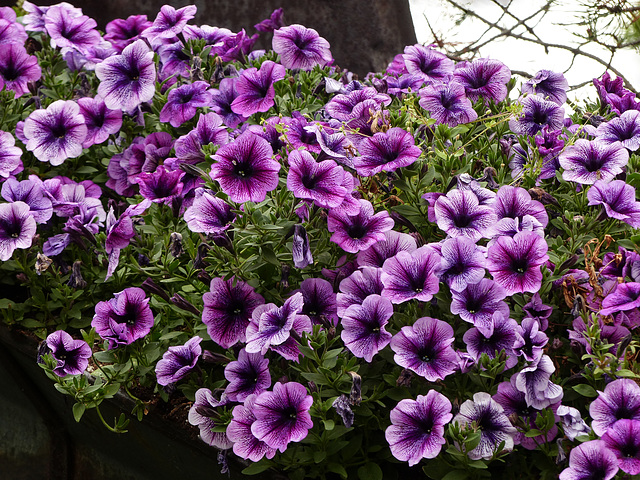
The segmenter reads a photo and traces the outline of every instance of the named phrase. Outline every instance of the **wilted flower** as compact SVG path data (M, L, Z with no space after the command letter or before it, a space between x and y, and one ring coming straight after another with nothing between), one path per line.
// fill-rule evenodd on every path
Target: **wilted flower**
M577 436L589 434L591 430L582 418L580 412L576 408L560 405L555 413L559 417L565 434L569 440L574 441Z
M223 395L219 401L215 398L210 390L206 388L201 388L195 392L195 401L189 411L188 420L191 425L198 426L201 440L210 446L213 446L220 449L227 449L232 447L232 443L225 432L217 432L213 430L220 425L216 408L226 405L228 401Z

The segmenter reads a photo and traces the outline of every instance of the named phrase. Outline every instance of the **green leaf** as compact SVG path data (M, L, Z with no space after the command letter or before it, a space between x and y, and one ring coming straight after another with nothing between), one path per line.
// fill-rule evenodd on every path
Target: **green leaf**
M329 419L330 420L323 420L323 423L325 427L325 430L329 431L333 430L335 426L335 422L333 420Z
M323 451L315 451L313 454L313 458L315 463L317 464L322 462L326 457L326 451L322 450Z
M469 477L468 472L461 470L453 470L443 477L442 480L465 480Z
M542 432L536 429L532 429L525 433L525 437L530 438L536 437L542 434Z
M597 397L598 395L597 391L592 387L589 385L584 384L580 384L575 386L574 385L573 390L574 390L581 395L586 397L593 398Z
M74 418L76 422L80 422L81 419L86 409L86 408L85 404L81 403L75 403L72 408Z
M346 469L341 465L337 463L331 463L327 464L327 470L331 472L335 473L341 476L342 478L347 479L348 475Z
M245 475L255 475L265 471L270 468L271 465L270 462L256 462L247 467L240 472Z
M360 480L382 480L383 474L381 468L376 464L371 462L361 466L358 470L358 476Z

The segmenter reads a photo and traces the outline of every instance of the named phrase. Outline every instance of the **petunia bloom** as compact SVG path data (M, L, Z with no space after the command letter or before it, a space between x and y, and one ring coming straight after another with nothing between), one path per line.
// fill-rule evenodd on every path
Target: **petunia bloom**
M251 431L257 439L263 441L270 447L284 452L290 442L298 442L304 439L313 425L309 412L313 399L304 386L296 382L288 382L284 384L279 382L275 384L272 392L264 392L256 398L253 411L256 420L251 426Z
M632 420L640 420L640 387L633 379L617 379L607 385L605 388L591 404L589 408L589 412L592 419L592 428L596 435L601 436L613 425L619 420L623 419Z
M191 425L198 426L200 433L200 437L207 445L222 449L228 449L232 447L232 443L225 432L213 431L217 427L221 426L216 408L224 406L228 403L228 399L223 395L219 400L215 398L210 390L206 388L199 388L195 394L195 401L189 411L188 420Z
M487 105L489 101L498 103L504 100L508 93L506 85L511 78L511 71L505 64L496 59L480 58L469 62L462 62L457 64L453 73L453 78L464 87L466 96L472 102L476 102L481 96Z
M622 471L631 475L635 475L640 474L640 420L621 419L608 428L601 439L605 443L606 447L614 453L618 460L618 466Z
M353 158L354 166L359 175L364 176L373 176L383 171L392 172L400 168L408 166L414 163L422 153L421 149L415 145L415 141L412 135L403 129L398 127L393 127L385 132L380 132L376 133L371 137L364 138L359 144L358 149L361 155Z
M568 82L562 73L545 70L539 70L535 76L523 83L522 88L522 93L530 94L539 96L558 105L563 105L567 99L567 92L569 88Z
M444 395L434 390L430 390L426 396L418 395L416 400L408 399L401 400L390 412L390 419L392 423L385 431L385 435L393 456L399 460L408 462L410 467L416 464L423 458L435 458L440 452L446 442L444 438L444 427L453 417L451 413L452 404Z
M629 110L621 114L620 117L616 117L606 122L601 123L596 130L596 138L606 143L611 143L620 142L626 148L631 151L637 151L640 147L640 111L636 110Z
M169 122L173 127L178 127L195 116L199 107L209 106L212 99L212 94L208 91L209 83L202 81L197 81L180 86L171 90L168 95L167 102L163 107L160 113L159 118L160 122Z
M445 124L451 127L461 124L469 123L479 118L470 101L466 96L464 86L455 81L451 81L446 83L436 83L420 89L419 94L419 105L430 113L431 117L435 119L437 124Z
M41 70L36 56L29 55L26 50L22 45L15 43L11 43L0 48L0 90L4 89L15 91L15 99L29 92L28 83L38 81L41 76Z
M536 95L529 95L521 100L523 108L522 113L516 118L509 121L509 127L514 133L522 135L534 135L541 131L546 124L552 130L562 129L564 116L564 109L553 102L545 100L541 97Z
M145 30L153 24L148 20L146 15L132 15L124 19L115 19L107 23L105 29L105 34L103 38L111 43L115 47L117 51L121 53L124 48L138 39Z
M591 480L596 478L599 480L611 480L619 470L618 463L615 453L607 448L606 444L601 440L593 440L584 443L572 449L570 454L569 463L569 467L563 470L559 476L559 480Z
M384 233L385 238L375 243L367 249L359 252L357 256L358 267L362 267L367 266L381 268L387 259L393 257L401 251L406 251L410 253L417 249L417 244L415 239L410 235L405 233L401 233L394 230L390 230Z
M87 128L87 134L85 139L82 144L82 148L88 148L93 145L101 144L109 138L109 135L113 135L117 134L122 126L122 111L109 109L100 97L93 98L87 97L82 97L77 100L81 115L84 117Z
M602 205L608 217L621 220L635 228L640 228L640 202L636 201L635 192L635 188L628 184L622 180L614 180L608 183L599 179L592 186L587 193L587 197L589 201L588 205Z
M462 236L448 238L441 244L440 251L442 257L441 264L438 275L441 281L447 283L451 290L458 292L465 290L468 285L477 284L484 278L485 272L485 252L483 248L477 246L473 241L466 237Z
M231 104L231 109L234 113L247 117L255 113L268 111L274 104L275 92L274 83L284 79L286 72L284 67L269 60L263 62L259 69L252 67L243 71L235 86L238 95Z
M301 313L309 317L314 324L323 324L328 322L335 326L338 322L336 300L336 295L331 284L326 280L318 278L307 278L300 283L300 291L303 296L303 307Z
M29 205L21 201L17 201L10 203L4 203L0 204L0 261L6 261L10 259L15 249L26 249L31 247L36 231L36 222L33 215L31 214Z
M41 162L47 162L55 166L61 165L66 159L78 157L82 154L83 146L87 133L87 126L77 103L70 100L57 100L46 108L36 110L27 117L24 124L23 134L27 140L26 145L27 150L31 151Z
M44 16L44 27L50 38L51 46L55 48L72 48L84 53L91 47L97 45L101 40L100 33L94 28L98 25L94 19L82 14L80 10L66 3L62 3L49 7Z
M232 401L243 402L251 395L257 395L267 390L271 385L271 377L268 366L269 360L258 353L247 353L244 348L239 352L237 360L231 362L224 368L224 374L229 383L225 389L225 395Z
M608 182L616 177L628 163L629 155L626 149L619 142L607 143L599 139L592 140L578 139L575 144L568 147L559 155L559 162L564 171L562 175L565 180L587 185L591 185L600 180Z
M463 340L467 346L467 350L475 362L478 363L482 354L486 354L491 359L496 358L500 352L504 350L506 357L505 369L511 369L517 362L517 358L513 350L513 346L516 339L515 330L517 326L517 322L499 312L495 312L492 317L491 324L480 324L466 331L463 337Z
M408 73L420 75L426 80L433 81L446 79L449 75L453 73L454 67L453 61L443 54L432 48L418 44L410 46L406 46L402 56Z
M142 33L144 37L148 38L153 42L161 42L165 39L172 39L182 32L188 21L194 18L196 14L197 7L193 5L186 6L182 8L176 9L172 6L168 5L163 5L160 10L151 26Z
M311 28L307 28L301 25L294 24L289 26L281 27L274 31L272 43L273 51L277 53L280 57L280 61L285 68L292 69L310 70L317 65L322 67L331 62L333 58L329 49L330 45L328 41L319 35L317 31Z
M504 300L507 295L506 290L492 279L483 278L476 284L469 284L463 291L459 291L452 290L451 313L459 315L465 321L473 324L481 331L490 336L493 324L492 315L498 312L508 317L509 315L509 308Z
M92 354L90 346L83 340L74 340L66 331L59 330L50 334L46 339L46 344L51 354L56 361L56 366L53 371L57 376L62 377L69 375L78 375L83 373L87 368L89 359Z
M452 189L444 196L440 196L435 202L434 210L439 228L452 237L464 236L475 242L481 238L486 236L490 227L494 225L497 219L495 211L489 206L479 204L478 196L470 190Z
M373 356L390 343L392 335L386 331L384 327L393 314L393 305L387 298L377 295L370 295L363 301L362 305L354 304L347 308L343 315L341 323L343 327L341 336L346 348L359 358L363 358L368 362L372 362Z
M202 338L198 336L194 336L183 345L169 347L167 351L163 354L163 358L156 364L155 370L158 384L165 386L178 381L188 375L190 371L194 369L199 358L202 353L202 349L200 345Z
M287 180L287 188L293 193L296 198L313 201L318 206L324 208L335 208L340 206L348 193L343 184L345 174L344 169L332 160L325 160L318 163L307 150L294 150L288 155L289 169Z
M353 271L350 275L342 280L339 284L339 292L337 295L337 313L339 317L342 317L349 306L356 304L361 305L365 298L371 295L381 295L383 288L381 277L382 269L365 266L358 270Z
M223 200L213 195L213 192L200 188L195 191L195 197L191 206L187 208L183 215L189 229L194 232L200 232L208 234L219 234L228 229L230 225L234 220L235 216L230 205Z
M154 323L154 316L148 304L150 299L146 297L143 289L135 287L131 287L114 294L114 298L107 301L100 301L95 308L95 314L91 323L101 337L109 342L110 349L120 345L128 345L141 338L145 337L150 331Z
M19 147L15 146L15 137L9 132L0 131L0 181L18 173L23 170L23 164L21 159L22 151Z
M333 209L329 212L328 221L328 230L333 233L330 240L337 244L345 251L351 253L355 253L368 248L375 243L383 239L385 232L393 228L394 222L386 211L382 211L374 214L373 206L370 202L360 199L360 212L352 216L340 209Z
M439 281L438 277L441 261L441 257L436 250L428 244L411 252L401 251L384 262L381 279L384 286L382 296L388 298L395 304L402 303L414 299L425 302L429 301L439 290Z
M226 433L230 441L233 442L233 452L240 457L255 462L260 460L265 457L270 459L274 457L278 450L269 446L264 442L256 438L250 429L257 419L254 414L255 406L255 401L258 395L253 394L244 399L244 404L235 406L232 413L233 417L230 422L227 428Z

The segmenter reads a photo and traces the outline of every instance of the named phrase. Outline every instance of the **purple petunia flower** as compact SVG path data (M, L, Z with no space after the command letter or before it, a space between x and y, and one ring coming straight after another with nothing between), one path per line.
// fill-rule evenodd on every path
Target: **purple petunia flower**
M436 250L428 244L411 252L402 251L384 262L381 278L384 288L381 294L395 304L402 303L414 299L424 302L428 302L439 289L439 281L438 277L441 261L441 257Z
M416 240L411 235L398 232L394 230L390 230L384 233L384 239L377 242L367 249L359 252L357 256L358 266L361 267L367 266L372 267L381 268L387 259L393 257L401 251L414 252L417 248Z
M199 116L196 127L187 134L180 137L175 141L175 149L176 157L182 161L195 164L200 162L205 161L205 155L202 149L203 146L212 144L220 146L229 143L229 135L226 127L223 123L222 118L214 112L210 112Z
M525 82L522 86L522 93L540 96L544 99L559 105L563 105L567 99L567 90L570 88L568 82L562 73L545 70L539 70L536 75Z
M304 386L296 382L288 382L284 384L279 382L275 384L272 392L264 392L256 398L253 410L256 420L251 426L251 431L256 438L264 442L270 447L284 452L290 442L298 442L304 439L313 425L309 412L313 399Z
M62 377L69 375L78 375L83 373L86 369L88 365L88 360L92 354L90 346L83 340L75 340L66 331L59 330L50 334L46 339L46 344L51 354L56 361L56 366L53 371L57 376Z
M468 285L474 285L479 283L483 278L485 274L485 252L484 248L479 247L469 238L462 236L448 238L441 244L440 251L442 258L439 273L440 280L448 284L451 290L458 292L464 291Z
M411 370L431 382L443 379L458 369L458 356L451 346L454 340L453 328L444 321L428 317L421 317L411 326L405 326L390 340L391 349L395 352L394 360L398 365Z
M8 132L0 131L0 180L6 179L13 175L15 175L23 170L23 166L21 158L22 151L19 147L15 146L15 139L12 134Z
M107 23L105 29L105 34L103 38L111 43L115 47L117 51L121 53L124 48L141 37L142 32L153 24L148 20L146 15L132 15L125 19L115 19Z
M482 323L466 331L463 337L463 341L467 346L467 350L475 362L478 363L482 354L486 354L491 359L495 359L503 349L506 355L506 360L505 369L511 369L517 362L517 358L513 350L513 346L516 339L516 335L515 330L517 326L517 322L499 312L495 312L490 323Z
M614 180L608 183L599 179L592 186L587 193L587 197L589 201L588 205L602 205L608 217L621 220L635 228L640 228L640 202L636 201L635 192L635 188L621 180Z
M592 419L592 428L595 434L599 436L604 435L607 430L619 420L623 419L632 420L640 420L640 387L633 379L617 379L608 384L605 388L591 404L589 408L589 412Z
M143 40L139 39L127 46L120 55L113 55L96 66L95 71L96 75L100 81L98 88L98 94L103 98L107 108L131 111L141 104L150 101L155 93L156 71L154 60L154 53Z
M457 422L462 426L470 425L474 421L481 434L480 443L468 453L470 459L475 460L492 458L498 446L504 441L503 451L508 452L514 448L514 436L517 432L505 414L503 407L494 400L488 393L478 392L473 395L473 400L467 400L460 407L460 412L454 417L453 422Z
M271 376L268 368L269 360L265 358L259 353L248 353L243 348L238 355L238 359L229 363L224 370L224 374L229 383L225 390L225 395L232 401L239 402L243 402L251 395L258 395L267 390L271 385Z
M176 9L169 5L163 5L160 10L151 26L141 34L153 43L161 43L166 39L172 39L182 32L188 21L194 18L196 14L197 7L193 5L186 6L182 8Z
M307 28L301 25L295 24L284 27L274 30L272 43L273 51L279 55L281 64L286 68L291 69L311 70L316 65L322 67L331 62L333 58L329 49L330 45L328 41L319 35L317 31L311 28Z
M453 74L453 79L464 87L466 96L471 102L476 102L481 96L487 105L490 101L498 103L504 100L508 93L506 85L509 81L511 77L511 71L505 64L495 59L484 58L480 58L469 62L463 62L456 64Z
M509 127L514 133L522 135L536 135L546 124L552 130L562 129L564 117L564 109L553 102L544 100L542 97L535 95L529 95L521 100L523 108L522 115L509 121Z
M256 398L259 396L254 394L248 396L244 401L243 405L235 406L232 413L233 417L227 428L226 433L230 441L233 442L233 452L240 457L246 459L256 462L265 457L270 459L274 457L278 450L269 446L264 442L256 438L250 429L257 419L254 414Z
M15 249L27 249L31 247L36 231L36 222L28 204L21 201L0 204L0 261L6 261L10 259Z
M262 202L266 197L267 192L275 189L278 184L278 173L280 169L280 163L273 159L273 152L269 143L261 137L249 132L245 132L233 142L222 146L213 157L215 161L211 168L211 178L219 182L222 189L233 202L242 203L247 201Z
M563 396L563 388L551 382L550 378L555 369L551 359L548 355L543 355L537 363L523 368L516 376L515 385L517 389L525 394L526 404L540 410L560 401Z
M199 188L196 191L193 203L184 213L184 218L190 230L194 232L200 232L208 234L219 234L228 229L230 225L234 220L236 216L232 211L231 206L223 200L217 197L210 191Z
M390 419L392 423L385 431L385 437L395 458L402 461L408 461L410 467L414 465L424 458L430 459L436 457L440 452L442 447L446 442L444 438L444 427L452 418L451 410L453 405L444 395L434 390L430 390L426 396L418 395L416 400L408 399L403 399L390 411Z
M154 316L148 304L150 299L146 297L143 289L135 287L131 287L114 294L114 298L107 301L100 301L95 308L95 314L91 323L101 337L109 342L110 349L120 345L128 345L141 338L145 337L150 331L154 323Z
M509 295L526 292L535 293L541 288L542 274L540 268L549 258L547 254L548 246L544 238L533 232L518 232L513 238L506 236L498 237L492 245L488 247L487 268L496 282L504 288Z
M159 118L160 122L169 122L173 127L178 127L195 116L198 107L210 106L212 96L209 90L209 83L202 81L197 81L192 83L186 84L173 89L169 92L167 102L163 107L160 113Z
M477 119L478 115L473 108L470 100L465 96L465 87L455 81L451 81L446 83L437 83L420 89L419 94L419 105L426 110L430 112L431 117L436 120L436 124L445 124L451 127L461 124L469 123Z
M611 109L619 115L625 111L630 109L637 110L640 108L634 93L624 88L624 80L621 76L611 80L609 72L605 72L600 80L594 78L593 82L601 101L603 105L608 105Z
M617 312L637 309L640 305L640 283L632 282L618 284L613 292L608 294L603 300L600 315L606 316Z
M340 293L337 294L337 315L342 318L342 317L349 306L356 304L361 305L365 298L371 295L381 295L383 288L381 278L382 268L363 267L353 272L339 283L339 289Z
M77 100L81 115L83 116L87 127L87 134L82 145L83 148L88 148L93 145L101 144L108 139L109 135L114 135L118 133L122 125L122 110L110 110L99 96L95 98L84 97Z
M236 87L239 77L222 78L218 89L211 89L212 99L211 109L222 117L225 125L234 128L247 119L244 115L238 114L233 111L231 106L233 102L238 96L238 92Z
M374 87L366 87L362 89L355 90L345 94L339 94L332 98L325 106L327 113L333 118L342 121L348 121L358 117L356 107L364 103L368 100L372 100L375 106L383 105L388 106L391 102L391 97L385 94L379 93Z
M82 14L80 10L66 3L63 3L49 7L44 15L44 27L50 38L52 48L71 48L83 52L100 43L101 39L100 33L94 28L98 25L94 19Z
M549 339L544 332L539 331L539 322L535 319L531 317L525 317L515 329L515 340L513 346L513 350L517 356L522 355L527 362L537 363L540 359L543 353L543 347L547 344Z
M259 23L253 27L260 32L267 33L272 33L276 30L284 26L283 11L282 7L274 10L271 14L269 18L263 20Z
M327 321L334 325L338 323L336 300L336 295L331 284L326 280L318 278L306 278L300 285L299 291L303 294L303 305L301 313L309 317L314 324L326 324Z
M301 149L318 154L322 151L318 142L316 132L317 124L311 122L303 115L297 111L293 111L290 117L283 117L280 123L286 125L286 131L280 137L285 143L289 145L291 150Z
M414 163L422 153L421 149L415 145L415 141L413 135L401 128L397 127L393 127L385 132L374 133L373 137L366 137L359 144L358 149L361 155L353 158L354 167L360 176L372 176L383 171L392 172L400 168L408 166Z
M504 300L507 295L506 290L492 279L484 278L476 284L470 284L463 290L459 292L452 289L451 313L459 315L465 321L473 324L481 331L490 335L493 324L492 317L494 313L500 313L507 317L509 316L509 308Z
M202 352L200 345L202 338L198 336L194 336L183 345L179 346L171 346L163 355L163 357L156 365L155 371L158 384L165 386L178 381L188 375L195 366Z
M199 388L195 394L195 401L189 411L188 420L191 425L198 426L201 440L210 446L224 450L232 447L232 442L227 436L226 432L213 431L217 427L221 426L216 408L226 405L229 400L223 395L220 400L217 400L209 389L205 388Z
M635 420L623 419L614 423L604 434L601 439L605 443L606 447L614 453L617 458L619 468L624 472L631 475L635 475L640 474L640 420Z
M267 112L274 104L275 92L274 83L285 78L286 71L284 67L271 61L267 60L261 65L259 70L254 67L243 70L235 86L238 96L231 102L231 109L234 113L247 117L257 112Z
M421 75L426 81L443 80L453 73L454 69L454 63L446 55L431 48L418 44L411 46L405 46L403 57L407 73Z
M435 201L434 210L439 228L452 237L464 236L475 242L481 238L486 236L491 226L495 224L497 219L496 214L493 208L489 206L479 204L478 197L470 190L453 189L448 192L446 196L441 196Z
M253 288L244 282L231 279L213 278L210 285L210 292L206 292L203 296L204 306L202 316L202 321L207 327L207 331L212 340L225 349L245 340L245 333L253 312L257 306L264 303L264 298L255 292Z
M570 441L574 441L578 436L587 435L591 432L590 428L581 417L580 411L575 408L562 405L557 408L556 414L560 419L565 435Z
M548 319L553 311L552 307L543 304L539 293L537 291L528 303L523 306L523 311L527 317L534 318L540 324L540 330L545 330L548 326Z
M19 181L11 177L2 184L1 197L10 202L20 201L25 203L29 206L31 215L38 224L45 223L53 216L52 200L46 196L44 189L43 184L33 177L27 180Z
M504 185L497 191L493 207L497 216L497 224L491 229L495 232L499 232L505 230L509 230L509 223L514 220L518 220L522 224L528 221L535 225L534 230L541 233L548 223L548 215L542 203L531 199L529 192L523 188L508 185Z
M368 201L360 199L360 212L354 215L350 215L342 209L333 209L329 212L328 221L328 230L333 233L330 240L338 245L345 251L351 253L355 253L368 248L376 242L384 239L384 232L393 229L394 223L387 211L382 211L374 214L373 205Z
M137 215L141 215L151 205L150 201L145 199L138 204L130 205L120 216L116 221L112 207L106 217L106 230L107 236L105 242L105 250L109 256L109 264L105 280L109 278L113 273L118 264L121 249L126 248L135 234L132 217Z
M596 130L596 138L606 143L611 143L620 142L627 149L634 152L640 148L640 111L636 110L630 110L623 113L618 117L612 119L599 125Z
M563 179L581 184L591 185L600 180L608 182L622 172L624 166L628 164L629 154L620 142L606 143L598 138L592 141L578 139L575 144L566 148L559 156L559 162L564 171L562 175Z
M392 336L384 328L393 314L393 305L387 298L377 295L370 295L363 301L362 305L354 304L348 307L344 313L341 322L343 327L341 337L346 347L355 357L363 358L368 362L372 361L373 356L389 344Z
M28 86L29 82L34 82L40 79L41 75L41 69L38 63L37 57L28 54L26 50L22 45L15 43L11 43L0 48L0 90L4 89L15 91L15 99L29 92Z
M341 206L345 196L349 193L343 185L345 170L332 160L325 160L318 163L307 150L295 150L289 153L288 160L290 168L287 178L287 188L293 193L296 198L313 201L317 206L325 208L335 208Z
M162 203L170 205L173 200L181 196L184 184L181 181L186 173L179 169L174 171L169 171L164 165L160 165L153 173L142 172L138 175L137 182L140 188L140 194L146 199L150 200L155 203Z
M83 149L82 145L87 135L87 126L77 103L70 100L57 100L45 109L39 109L31 113L25 121L23 133L27 141L26 148L33 153L41 162L48 162L55 166L61 165L68 158L74 158L81 155Z
M603 480L610 480L615 476L619 469L616 456L614 452L607 448L607 445L601 440L593 440L584 443L572 449L570 454L569 463L569 467L563 470L559 476L559 480L590 480L594 479Z

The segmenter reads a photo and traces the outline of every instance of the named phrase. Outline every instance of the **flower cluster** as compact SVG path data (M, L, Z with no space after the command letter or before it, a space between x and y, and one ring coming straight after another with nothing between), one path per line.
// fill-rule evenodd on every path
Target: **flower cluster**
M141 419L160 399L189 407L188 420L205 443L249 463L246 474L272 469L291 473L291 478L385 478L421 463L431 478L474 478L479 471L501 478L516 470L527 478L581 479L640 473L640 388L636 383L640 305L639 200L640 101L607 74L595 82L600 103L566 106L568 85L563 75L543 69L518 87L508 67L495 58L454 62L432 46L409 45L382 71L360 79L335 64L328 42L310 27L284 24L281 9L256 26L257 34L192 23L197 8L164 6L153 20L140 15L109 22L103 35L91 19L67 2L42 8L26 1L19 12L2 6L0 20L4 27L0 57L0 271L11 292L0 311L5 325L32 328L43 340L39 361L59 390L74 397L76 419L121 389L135 401L134 415ZM271 51L253 49L259 34L271 39ZM120 432L126 428L126 417L108 428Z

